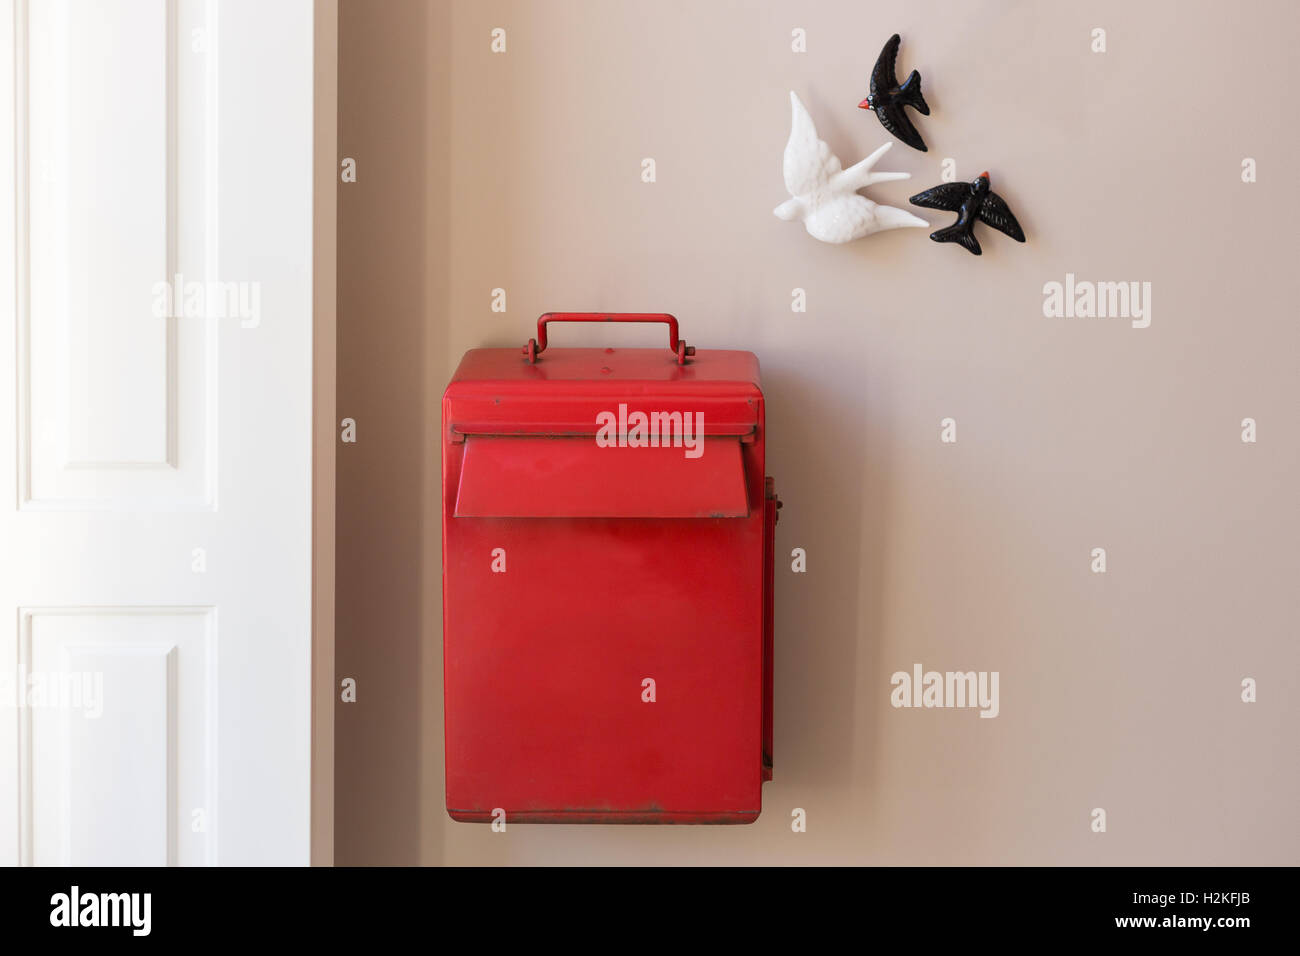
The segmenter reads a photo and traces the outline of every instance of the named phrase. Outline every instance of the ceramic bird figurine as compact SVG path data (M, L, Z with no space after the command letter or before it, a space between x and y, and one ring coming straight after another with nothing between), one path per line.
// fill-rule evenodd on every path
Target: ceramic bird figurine
M822 242L843 243L887 229L903 227L928 227L928 223L904 210L876 203L858 194L856 190L881 182L911 178L909 173L872 172L872 166L892 145L887 142L865 159L846 170L824 142L820 140L811 117L795 93L791 92L792 116L791 133L785 149L783 170L785 185L792 198L774 208L775 216L787 221L801 220L809 234Z
M874 111L884 128L906 144L920 151L927 151L926 144L904 111L904 106L911 106L923 115L929 115L930 110L922 95L920 73L914 69L901 87L896 80L895 64L901 36L894 34L886 43L876 63L871 76L868 96L860 102L859 107Z
M957 212L959 217L954 224L931 233L930 238L937 242L956 242L975 255L982 255L981 247L973 232L976 219L1023 243L1025 237L1020 225L1004 200L990 189L989 173L985 171L971 183L944 183L911 197L910 202L919 206Z

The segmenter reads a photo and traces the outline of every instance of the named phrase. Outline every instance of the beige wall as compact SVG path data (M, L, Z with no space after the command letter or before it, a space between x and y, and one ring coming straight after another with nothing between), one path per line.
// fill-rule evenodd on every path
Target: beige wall
M1297 14L1284 2L1251 4L1229 16L1220 3L883 3L608 2L343 3L340 18L340 151L358 161L359 180L339 192L339 415L357 419L359 442L339 449L337 676L358 679L359 702L338 708L336 860L340 863L1300 863L1296 550L1300 532L1293 206ZM694 345L755 350L769 403L769 469L784 500L777 555L807 549L808 574L778 564L775 777L759 822L744 828L511 827L505 836L445 818L442 800L438 397L467 348L523 344L546 309L671 310ZM945 156L966 179L987 168L1026 228L1026 246L984 229L981 259L905 230L831 247L774 218L793 88L846 166L887 139L875 118L856 108L879 47L893 30L904 35L899 74L919 67L933 115L918 120L930 153L895 145L879 168L914 174L871 193L895 204L936 183ZM999 670L1002 714L891 708L889 676L918 662L936 670ZM1153 322L1044 318L1042 286L1070 272L1082 279L1151 281ZM556 345L614 341L614 330L561 329ZM619 344L659 344L654 332L617 329ZM506 28L508 53L489 53L489 31ZM943 417L958 420L958 443L939 443ZM1242 444L1240 421L1258 419L1259 443ZM1259 702L1240 702L1242 678L1258 679ZM1259 183L1240 182L1242 158L1257 159ZM790 832L791 808L807 809L808 833ZM1090 572L1092 548L1107 548L1108 573ZM1107 809L1108 833L1089 831L1092 808ZM1089 52L1092 28L1107 29L1107 53ZM807 30L808 53L790 52L792 28ZM641 158L656 159L658 182L640 182ZM792 288L807 289L808 312L791 313ZM494 287L507 289L508 312L489 311Z

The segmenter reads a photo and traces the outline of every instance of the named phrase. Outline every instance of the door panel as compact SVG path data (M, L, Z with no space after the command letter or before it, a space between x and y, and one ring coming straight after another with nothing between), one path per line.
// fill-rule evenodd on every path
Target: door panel
M205 2L130 0L90 4L66 0L19 3L18 14L26 17L26 92L17 118L25 127L25 189L19 253L24 256L18 330L20 413L19 458L22 508L190 508L211 505L210 449L216 328L199 313L214 304L201 282L212 271L217 219L209 205L215 171L216 90L214 57L192 50L197 37L207 44L210 12Z
M33 835L29 860L39 865L163 865L211 863L208 811L215 799L214 732L216 620L213 608L87 608L83 609L23 609L20 613L20 666L30 688L45 695L28 709L28 728L20 736L27 781L23 829Z

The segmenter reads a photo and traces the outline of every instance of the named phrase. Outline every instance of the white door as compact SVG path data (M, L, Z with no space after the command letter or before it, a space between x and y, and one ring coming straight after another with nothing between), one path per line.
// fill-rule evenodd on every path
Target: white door
M0 392L0 862L31 864L240 864L309 862L310 793L312 285L312 4L306 0L0 0Z

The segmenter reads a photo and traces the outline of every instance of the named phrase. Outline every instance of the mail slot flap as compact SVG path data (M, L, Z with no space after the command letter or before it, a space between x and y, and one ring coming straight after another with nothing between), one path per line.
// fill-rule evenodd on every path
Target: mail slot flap
M563 517L690 518L747 517L749 512L740 440L736 437L706 436L695 450L682 447L601 447L590 437L470 436L466 439L454 514L458 517Z

